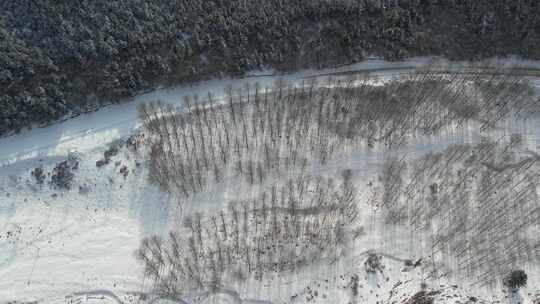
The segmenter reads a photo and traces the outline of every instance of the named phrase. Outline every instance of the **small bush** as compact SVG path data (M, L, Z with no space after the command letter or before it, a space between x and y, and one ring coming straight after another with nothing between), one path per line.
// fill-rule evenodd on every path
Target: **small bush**
M46 176L44 170L42 166L38 167L36 167L31 173L32 175L35 179L37 183L41 185L44 181Z
M129 170L127 166L125 166L125 165L121 167L119 171L119 173L123 175L125 179L126 177L127 179L127 177L129 173Z
M74 174L72 173L67 161L63 161L63 162L57 164L53 170L53 172L51 176L51 185L58 188L63 189L70 189L71 183L74 176Z
M101 167L109 163L110 162L106 159L101 159L97 161L96 162L96 167L100 168Z
M51 186L61 189L70 189L72 181L74 177L73 170L77 170L79 165L79 160L77 156L73 154L69 154L67 160L66 160L57 164L52 172L51 179Z
M367 259L364 264L366 272L369 273L377 273L379 270L382 274L383 269L385 268L383 264L382 263L382 256L378 255L374 253L370 253Z
M405 304L433 304L434 302L434 296L437 292L432 292L420 291L411 297Z
M110 163L111 162L111 158L117 155L124 144L124 141L120 140L116 140L111 143L107 149L103 154L103 158L97 161L96 162L96 167L99 168L104 166Z
M527 282L527 274L522 270L513 270L504 280L504 285L513 289L522 288L520 287L526 286Z
M112 142L109 147L104 153L104 157L105 159L109 159L118 154L121 148L124 144L125 143L121 140L117 140L113 142Z

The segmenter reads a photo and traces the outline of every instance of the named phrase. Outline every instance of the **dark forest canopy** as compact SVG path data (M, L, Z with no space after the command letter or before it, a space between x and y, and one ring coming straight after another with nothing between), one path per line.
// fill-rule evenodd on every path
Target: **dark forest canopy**
M156 1L134 0L10 0L0 2L0 134L18 130L33 123L47 123L70 113L78 113L88 107L97 107L100 99L119 100L160 84L172 84L228 75L238 76L250 70L267 67L283 70L293 70L305 67L320 67L357 62L367 55L375 55L391 60L418 55L441 55L451 59L469 60L495 56L516 55L526 58L540 59L540 5L538 0L248 0L168 0Z

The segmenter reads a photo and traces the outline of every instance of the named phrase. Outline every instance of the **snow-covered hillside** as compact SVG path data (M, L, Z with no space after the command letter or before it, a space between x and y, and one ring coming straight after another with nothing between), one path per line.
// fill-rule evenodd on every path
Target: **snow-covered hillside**
M481 131L475 123L449 126L436 135L417 135L398 149L389 149L381 145L360 147L343 157L331 158L324 167L315 166L308 169L307 175L339 176L344 169L352 170L353 182L360 194L358 201L360 211L358 236L347 249L349 253L342 262L311 266L307 271L295 272L260 281L227 282L225 287L213 293L197 292L187 293L180 299L158 299L154 293L154 282L144 278L142 265L136 260L135 253L143 238L155 235L166 236L170 230L183 230L183 215L226 209L229 201L250 197L261 191L262 186L253 188L236 178L227 179L222 183L190 198L188 203L177 195L167 193L148 180L148 143L141 134L136 105L155 100L181 105L183 96L196 94L203 96L210 92L220 99L228 86L240 87L247 82L271 86L280 76L254 75L245 79L207 81L194 86L162 89L139 96L132 102L112 106L56 124L0 139L0 303L337 303L485 303L531 303L540 297L540 265L520 265L528 271L529 284L518 293L510 294L499 285L486 287L475 285L473 280L457 280L452 276L430 277L434 267L416 246L422 246L411 232L399 225L389 226L381 209L368 201L372 191L380 182L380 175L390 155L412 163L430 152L442 152L456 144L476 145L487 139L503 144L511 140L513 134L520 134L521 143L516 153L516 162L530 157L527 151L540 154L540 117L537 113L525 120L505 120L493 130ZM328 71L310 71L282 76L289 83L298 85L314 77L326 78L329 74L345 78L350 71L365 71L386 79L427 63L429 59L419 58L410 61L391 63L376 60ZM531 78L534 85L540 92L540 78ZM279 177L273 177L266 183L281 182ZM521 65L535 67L540 64L528 62ZM539 222L530 234L538 233ZM65 179L69 185L53 182ZM366 262L374 269L366 272Z

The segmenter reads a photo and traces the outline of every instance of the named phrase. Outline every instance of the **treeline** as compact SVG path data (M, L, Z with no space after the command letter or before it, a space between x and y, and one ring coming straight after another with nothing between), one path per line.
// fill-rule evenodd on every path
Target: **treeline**
M0 3L0 134L18 130L33 123L46 123L70 113L77 113L98 106L101 101L127 97L160 84L173 84L226 75L241 75L247 71L263 67L270 67L280 70L292 70L304 67L319 67L357 62L367 55L376 55L393 60L415 55L437 54L453 59L474 59L498 55L515 54L528 58L540 59L540 6L537 0L367 0L359 1L337 0L243 0L191 0L148 1L138 0L106 1L9 0Z

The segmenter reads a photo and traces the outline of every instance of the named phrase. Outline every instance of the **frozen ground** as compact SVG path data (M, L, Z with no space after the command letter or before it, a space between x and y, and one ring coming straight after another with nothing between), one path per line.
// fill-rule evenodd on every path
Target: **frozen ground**
M29 158L59 155L63 155L72 150L83 152L102 145L115 139L128 136L137 126L137 105L144 102L159 100L167 103L182 104L182 96L197 94L204 97L209 91L217 98L222 97L225 88L229 86L238 87L246 83L259 83L263 86L269 86L280 77L291 83L300 83L316 77L323 80L330 75L341 75L349 72L362 73L383 78L388 78L400 73L405 73L430 62L430 58L417 58L400 62L388 62L375 59L352 65L334 69L320 70L308 70L298 73L283 75L274 75L270 72L255 73L250 77L239 79L216 80L201 82L191 86L180 86L160 89L138 96L132 102L108 106L98 111L84 115L44 128L36 128L30 131L24 131L19 134L5 138L0 138L0 166ZM499 62L494 62L504 66L531 68L536 73L540 67L540 62L506 60ZM533 81L540 86L540 77L533 77Z
M143 154L124 146L108 165L97 168L96 163L113 140L128 137L138 126L136 108L137 104L158 99L168 103L180 103L184 95L204 95L209 91L219 97L228 85L239 86L246 82L271 85L278 76L255 75L246 79L207 81L194 86L162 89L139 96L132 102L113 106L44 128L38 128L13 136L0 139L0 303L22 303L34 301L40 303L183 303L179 300L158 300L148 293L153 287L142 279L142 269L133 256L142 237L165 233L179 223L179 213L194 211L180 208L175 199L148 183ZM314 269L306 274L279 279L284 288L272 288L275 283L235 285L215 295L186 295L183 301L189 303L303 303L344 303L351 301L358 303L401 303L419 291L425 275L423 267L404 269L404 259L416 260L421 257L409 256L410 240L405 232L402 238L388 238L388 233L366 204L363 215L365 235L354 244L354 253L346 265L327 269ZM431 137L420 136L397 152L409 159L416 159L430 151L440 151L452 144L478 142L484 135L496 140L508 138L515 133L522 133L526 149L540 152L540 117L517 123L510 122L489 133L478 133L473 126L462 126ZM528 289L508 299L502 290L480 290L466 282L439 281L430 283L426 290L435 289L435 303L472 303L471 297L489 303L498 300L502 303L531 303L540 293L539 267L531 267ZM376 178L385 159L385 149L376 147L356 152L351 158L334 160L318 174L333 173L345 168L352 168L358 185L364 185ZM366 70L383 77L389 77L426 63L428 59L420 58L403 62L389 63L376 60L328 71L308 71L282 76L288 81L298 83L309 77L359 70ZM64 160L69 152L75 152L80 159L71 190L61 190L37 184L30 172L41 165L50 173L55 165ZM223 202L236 197L240 190L232 180L229 185L199 198L198 208L205 210L223 207ZM382 254L384 273L366 275L363 267L369 252ZM540 67L537 62L521 62L523 66ZM351 288L356 283L358 296L351 296ZM125 176L119 171L124 167L130 172ZM540 78L533 78L534 82L540 87Z

